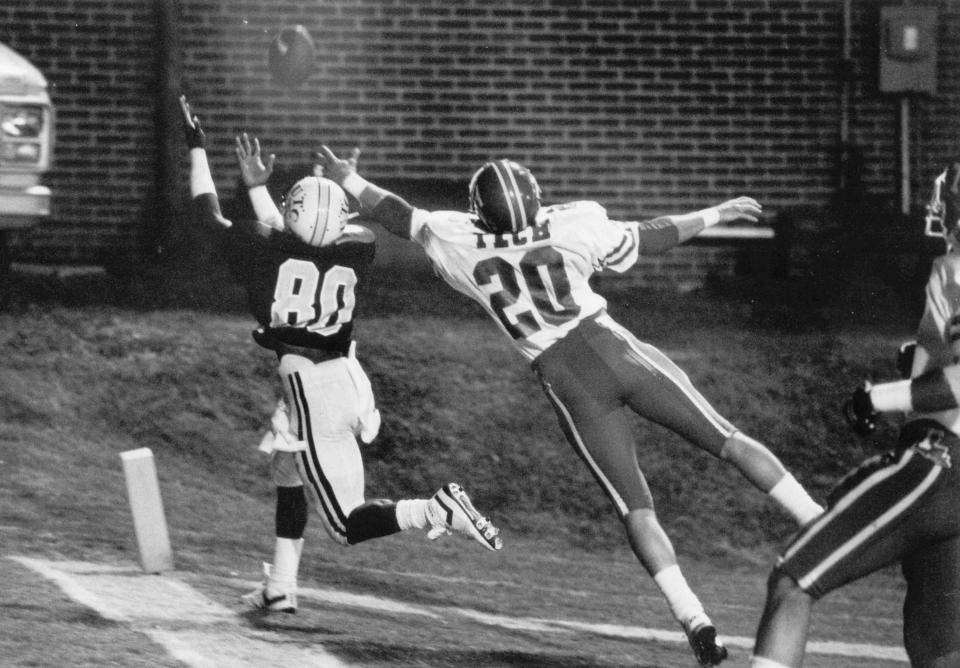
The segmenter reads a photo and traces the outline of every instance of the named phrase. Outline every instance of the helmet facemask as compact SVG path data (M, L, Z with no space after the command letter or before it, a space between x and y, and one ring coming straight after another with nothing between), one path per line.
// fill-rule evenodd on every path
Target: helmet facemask
M535 224L536 215L540 207L541 190L533 174L527 169L514 161L501 159L487 163L474 173L470 181L469 192L470 212L477 216L479 226L486 231L498 234L515 233Z
M960 158L952 162L934 181L931 197L926 207L925 232L928 236L943 238L947 244L948 249L957 249L960 244Z

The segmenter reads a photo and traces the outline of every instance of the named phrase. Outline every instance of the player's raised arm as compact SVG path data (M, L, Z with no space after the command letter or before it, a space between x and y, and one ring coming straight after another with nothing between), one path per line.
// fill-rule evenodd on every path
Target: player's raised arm
M318 163L323 166L324 175L340 185L348 193L358 200L369 218L381 224L390 232L406 239L410 238L411 223L414 207L398 196L362 178L357 172L357 162L360 149L354 148L349 159L338 158L327 146L322 146L321 152L316 154Z
M185 96L181 94L179 101L182 117L186 143L190 153L190 185L194 214L197 220L212 222L224 227L231 227L231 222L222 216L217 194L210 170L205 148L206 139L198 117L193 113Z
M642 253L655 253L667 250L694 237L708 227L721 223L741 221L757 222L762 214L762 207L754 198L742 196L705 209L686 214L662 216L638 223L639 245Z
M284 230L283 218L268 191L266 185L272 173L275 162L275 155L270 153L264 163L259 142L255 136L252 140L245 131L235 139L235 151L243 182L247 187L250 200L257 218L257 233L266 236L273 230Z
M880 413L892 412L915 413L931 413L960 408L960 365L953 364L940 368L933 368L911 379L875 384L865 382L856 388L844 406L844 412L851 426L857 433L866 434L872 432Z

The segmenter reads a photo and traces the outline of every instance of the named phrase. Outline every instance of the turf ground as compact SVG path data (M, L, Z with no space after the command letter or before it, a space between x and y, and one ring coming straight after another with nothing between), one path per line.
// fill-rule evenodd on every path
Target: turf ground
M529 372L478 311L421 279L383 282L372 296L357 339L386 421L380 439L365 450L370 496L426 495L450 479L462 481L477 505L503 527L507 548L493 555L460 536L429 544L421 535L396 536L348 549L333 546L314 520L308 528L301 584L305 591L297 616L265 616L245 612L237 597L253 586L272 547L272 490L255 446L276 395L273 361L249 341L250 320L234 307L236 293L215 282L185 281L173 295L141 284L135 305L115 283L43 287L0 317L0 645L0 666L263 666L262 652L312 665L385 666L692 666L691 655L657 592L629 554L607 503L567 446ZM838 329L824 310L800 319L790 304L719 299L714 294L660 295L607 286L615 315L669 352L722 411L768 442L817 496L873 446L850 437L837 412L838 401L864 376L892 377L894 351L911 327L896 321ZM641 460L686 572L731 647L730 666L746 666L771 560L791 527L783 514L717 464L655 428L637 423ZM903 666L899 614L904 589L893 568L829 597L816 611L807 667ZM176 563L176 571L160 576L140 574L119 452L149 446L155 454Z

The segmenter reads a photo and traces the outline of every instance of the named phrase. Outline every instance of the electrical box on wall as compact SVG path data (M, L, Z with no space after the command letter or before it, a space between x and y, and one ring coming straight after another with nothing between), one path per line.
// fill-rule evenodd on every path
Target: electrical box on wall
M937 39L938 17L936 7L881 7L880 64L879 88L881 92L907 93L911 92L936 93Z

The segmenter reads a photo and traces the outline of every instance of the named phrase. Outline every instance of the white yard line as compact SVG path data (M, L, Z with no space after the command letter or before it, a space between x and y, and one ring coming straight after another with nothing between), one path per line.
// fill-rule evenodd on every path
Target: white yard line
M10 557L59 585L66 594L76 601L93 609L105 618L126 624L162 646L176 659L194 668L260 668L271 665L307 666L319 668L345 668L349 665L315 645L305 649L291 642L283 634L251 630L243 624L235 612L207 598L171 575L147 575L134 566L124 568L79 562L54 562L24 557Z
M434 573L392 570L345 564L337 564L338 570L407 578L454 584L486 585L491 587L520 589L526 592L532 591L558 593L571 597L590 598L603 595L603 592L566 587L553 586L506 579L488 580L465 576L439 575ZM901 620L888 616L872 616L864 614L857 603L850 603L847 607L854 607L857 619L885 628L890 627L894 633L899 633L901 628ZM744 605L720 601L713 601L710 609L740 610L758 614L760 610L754 605ZM663 598L661 594L633 593L636 599L650 602L654 605L663 605ZM835 595L834 602L841 597Z
M163 646L177 659L195 668L229 665L241 668L274 664L330 667L349 666L315 644L307 650L286 641L283 634L253 630L242 624L235 612L207 598L172 575L147 575L133 565L123 568L79 562L54 562L24 557L9 557L56 583L74 600L95 610L106 618L126 623ZM432 618L449 617L452 613L489 626L508 629L560 634L582 632L624 639L686 643L686 637L679 631L562 620L497 615L464 608L419 605L377 596L348 593L338 590L303 587L298 590L299 598L317 601L325 606L357 608ZM906 662L907 657L902 647L852 643L809 641L807 653ZM728 646L751 650L754 638L724 635L723 640ZM254 582L242 582L252 587Z
M687 643L686 636L680 631L655 629L636 626L581 622L555 619L506 616L468 609L442 606L424 606L400 603L379 597L349 594L335 590L303 587L297 590L299 598L318 601L323 604L402 612L441 618L456 614L476 622L507 629L546 633L584 632L621 639ZM908 662L908 658L903 647L831 641L808 641L806 653ZM753 650L754 637L730 636L723 634L722 639L727 646Z

